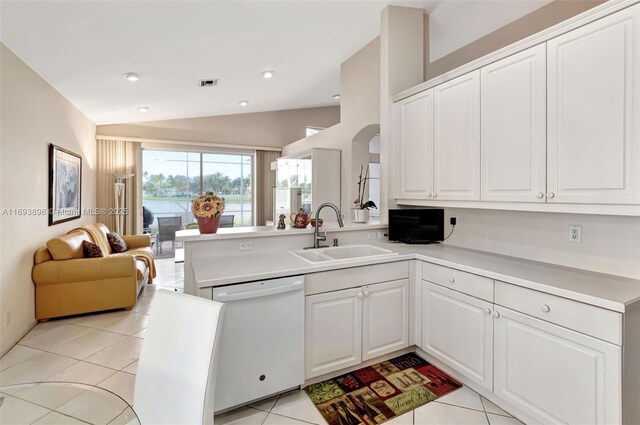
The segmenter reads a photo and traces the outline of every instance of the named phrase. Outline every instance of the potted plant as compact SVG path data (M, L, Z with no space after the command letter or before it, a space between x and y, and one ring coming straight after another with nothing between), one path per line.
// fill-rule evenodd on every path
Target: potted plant
M352 209L353 213L354 221L358 223L366 223L369 219L369 209L373 208L377 210L377 207L373 201L369 200L364 203L364 198L366 191L366 182L370 180L369 173L369 169L368 165L363 178L363 167L362 165L358 179L358 198L354 202L355 207Z
M200 233L216 233L219 225L220 216L224 213L225 201L223 197L219 197L210 191L192 200L192 204L191 209L197 220Z

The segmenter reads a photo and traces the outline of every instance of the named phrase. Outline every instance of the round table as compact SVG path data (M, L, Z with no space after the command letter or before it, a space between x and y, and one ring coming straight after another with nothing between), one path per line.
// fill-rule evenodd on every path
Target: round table
M139 419L129 404L119 396L102 388L85 384L62 382L38 382L32 383L0 386L0 422L8 424L19 423L32 423L42 418L48 423L75 424L79 423L100 424L121 424L140 425Z

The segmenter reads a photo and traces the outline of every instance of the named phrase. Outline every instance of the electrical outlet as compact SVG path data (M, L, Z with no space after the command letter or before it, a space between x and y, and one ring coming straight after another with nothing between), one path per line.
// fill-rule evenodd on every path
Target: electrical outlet
M377 237L377 233L375 232L369 232L367 233L368 239L376 239Z
M5 326L9 326L11 323L11 312L8 312L6 313Z
M253 248L253 242L247 241L242 241L240 242L239 243L239 250L252 250Z
M457 217L450 217L450 225L455 226L457 223Z
M378 239L384 239L385 237L385 233L383 232L378 232L377 235Z
M573 243L581 243L582 241L582 227L579 225L569 225L569 241Z

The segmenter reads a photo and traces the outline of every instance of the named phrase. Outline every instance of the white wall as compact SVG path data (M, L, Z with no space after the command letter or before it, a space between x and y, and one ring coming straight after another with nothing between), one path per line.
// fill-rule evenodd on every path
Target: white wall
M0 77L0 91L2 118L0 137L1 154L0 163L1 209L8 210L15 208L48 209L48 144L53 143L83 156L81 207L86 208L95 208L95 166L96 160L95 125L7 48L0 43L1 72ZM80 219L49 227L47 215L16 215L1 214L0 219L1 236L0 241L0 355L4 353L35 325L34 298L34 285L31 278L34 252L50 238L66 233L70 229L96 221L94 216L84 216ZM10 325L6 323L8 313L11 317Z
M446 244L474 249L599 272L640 279L640 217L622 217L598 215L564 214L533 212L516 212L493 210L459 209L446 209L447 235L449 231L449 217L454 216L458 217L456 229ZM568 225L582 225L582 244L569 242Z

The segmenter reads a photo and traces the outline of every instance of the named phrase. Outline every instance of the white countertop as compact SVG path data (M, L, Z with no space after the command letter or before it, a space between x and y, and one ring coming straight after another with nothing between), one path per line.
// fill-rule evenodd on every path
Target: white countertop
M289 226L285 229L280 230L273 226L252 226L225 228L219 228L216 234L201 234L197 229L181 230L176 232L176 241L184 242L240 238L253 237L294 236L292 235L309 234L314 233L314 227L310 226L304 229L294 228ZM381 224L376 221L371 220L367 223L345 223L345 226L341 228L335 223L327 223L320 228L320 231L338 232L369 229L373 230L378 229L387 228L387 224Z
M345 261L334 261L311 264L285 251L258 252L249 254L217 257L220 266L212 267L212 259L199 260L194 259L191 265L193 269L198 286L202 288L266 279L381 263L417 259L449 267L536 290L568 298L623 313L632 304L640 300L640 280L609 275L466 249L453 247L441 244L427 245L409 245L384 241L371 244L397 252L397 255L382 258L360 259Z

